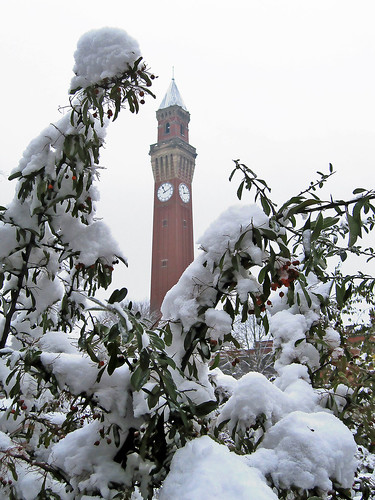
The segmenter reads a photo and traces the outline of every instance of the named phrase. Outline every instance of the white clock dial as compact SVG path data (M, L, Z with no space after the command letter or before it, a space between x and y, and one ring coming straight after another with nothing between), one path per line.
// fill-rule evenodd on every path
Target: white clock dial
M181 199L184 203L188 203L190 199L190 193L189 189L186 184L182 183L179 186L179 194Z
M167 182L160 185L157 191L157 196L160 201L164 202L168 200L172 197L173 193L173 186L171 183Z

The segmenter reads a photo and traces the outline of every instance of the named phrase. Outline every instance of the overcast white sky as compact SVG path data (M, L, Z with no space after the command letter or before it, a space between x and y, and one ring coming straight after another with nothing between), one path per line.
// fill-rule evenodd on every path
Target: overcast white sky
M6 174L15 167L28 143L49 123L59 118L57 106L67 104L67 91L72 74L73 56L78 38L89 29L110 26L123 28L139 42L144 58L158 77L153 87L157 100L148 99L138 116L126 112L108 129L107 146L100 163L108 169L102 173L102 197L100 212L111 227L129 260L129 268L116 279L116 286L126 286L134 299L149 298L153 195L153 180L148 152L150 144L156 142L156 111L169 85L174 65L177 85L191 115L190 142L198 151L193 189L195 240L199 237L212 220L228 206L236 202L236 185L227 182L233 159L239 158L269 182L275 197L280 202L306 186L318 170L327 170L330 161L339 173L331 185L333 194L338 197L349 196L354 187L374 187L375 143L375 0L193 0L186 2L175 0L146 0L139 2L122 0L90 1L13 0L1 4L0 37L1 70L0 171ZM9 200L14 189L0 174L0 205Z

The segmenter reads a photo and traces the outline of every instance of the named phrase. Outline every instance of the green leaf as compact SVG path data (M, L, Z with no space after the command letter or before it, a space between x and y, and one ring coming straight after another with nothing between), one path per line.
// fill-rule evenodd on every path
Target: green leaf
M199 350L201 355L203 359L210 359L211 355L210 350L206 342L205 341L201 341L200 344L200 348Z
M10 461L8 461L7 465L11 472L13 478L16 482L18 479L18 473L17 475L16 468L14 462Z
M308 307L311 307L312 303L311 297L310 296L305 287L303 283L300 280L300 285L304 294Z
M117 289L113 292L108 300L108 304L112 304L116 302L122 302L125 298L128 292L129 291L125 288L121 288L123 289Z
M107 340L110 342L112 342L116 340L119 336L121 333L119 329L119 325L118 324L114 324L111 328L107 336Z
M195 409L195 413L198 417L207 415L216 409L218 405L217 401L207 401L196 406Z
M316 240L319 236L323 228L324 223L324 219L322 214L320 213L318 217L313 225L314 228L311 235L311 241L312 241Z
M267 200L264 196L261 196L261 201L262 207L264 211L264 213L268 216L270 215L271 211L270 205L269 204Z
M120 435L119 431L120 427L116 424L113 424L112 427L113 432L114 440L116 447L119 447L120 445Z
M176 389L175 385L172 379L169 374L170 373L166 373L164 377L163 376L163 381L167 392L170 397L174 403L177 399L177 396Z
M267 315L266 314L262 317L262 321L266 335L269 331L269 323Z
M245 183L244 179L240 184L237 190L237 196L240 201L242 197L243 187L244 189L244 181Z
M148 334L154 348L156 348L162 351L163 351L165 347L165 343L162 338L158 336L155 332L149 330L148 329L146 333Z
M173 337L172 338L172 334L169 323L163 330L164 336L164 340L166 345L169 346L171 345Z
M349 240L348 245L349 247L353 246L356 242L358 237L361 233L361 226L357 219L352 216L349 214L347 214L347 219L349 227Z
M118 352L113 352L111 356L108 364L107 369L109 375L112 375L113 373L116 369L118 365L118 357L117 359ZM111 345L113 345L112 343Z
M304 213L304 209L312 205L321 204L321 200L311 199L307 199L301 203L291 208L288 212L285 218L289 218L293 215L297 213Z
M9 182L10 181L19 177L22 175L22 172L18 171L19 172L15 172L11 174L8 178Z
M335 295L336 297L336 301L339 308L340 309L343 307L345 290L345 286L344 285L340 286L337 282L336 284L335 291L336 291Z
M215 357L213 362L210 367L210 370L214 370L215 368L219 366L220 360L220 353L217 353Z
M270 240L276 240L277 238L277 234L273 231L268 229L262 228L260 228L261 233L265 236Z
M138 365L131 377L131 383L135 391L139 391L149 378L150 374L150 369L145 370L145 371Z
M88 355L93 362L98 363L99 361L98 357L95 354L89 343L86 343L85 347Z
M259 273L258 277L258 281L260 284L264 281L269 268L267 264L266 266L263 267Z
M143 371L145 371L148 369L150 360L150 354L147 349L143 349L140 354L140 366Z
M223 308L223 310L229 314L232 320L234 320L235 314L231 301L228 297Z

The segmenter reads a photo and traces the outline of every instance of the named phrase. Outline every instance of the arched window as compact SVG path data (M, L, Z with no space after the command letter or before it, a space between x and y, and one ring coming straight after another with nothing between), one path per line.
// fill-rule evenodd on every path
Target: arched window
M181 136L184 136L184 131L185 133L184 126L183 124L182 124L180 124L180 132Z
M165 125L165 133L168 134L170 133L170 124L168 121Z

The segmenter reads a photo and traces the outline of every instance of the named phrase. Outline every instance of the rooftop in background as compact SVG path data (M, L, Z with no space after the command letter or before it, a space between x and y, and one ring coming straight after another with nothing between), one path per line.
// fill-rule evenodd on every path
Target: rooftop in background
M159 107L159 110L167 108L174 105L177 105L181 107L186 111L187 111L187 109L176 85L174 78L172 78L172 80L168 89Z

